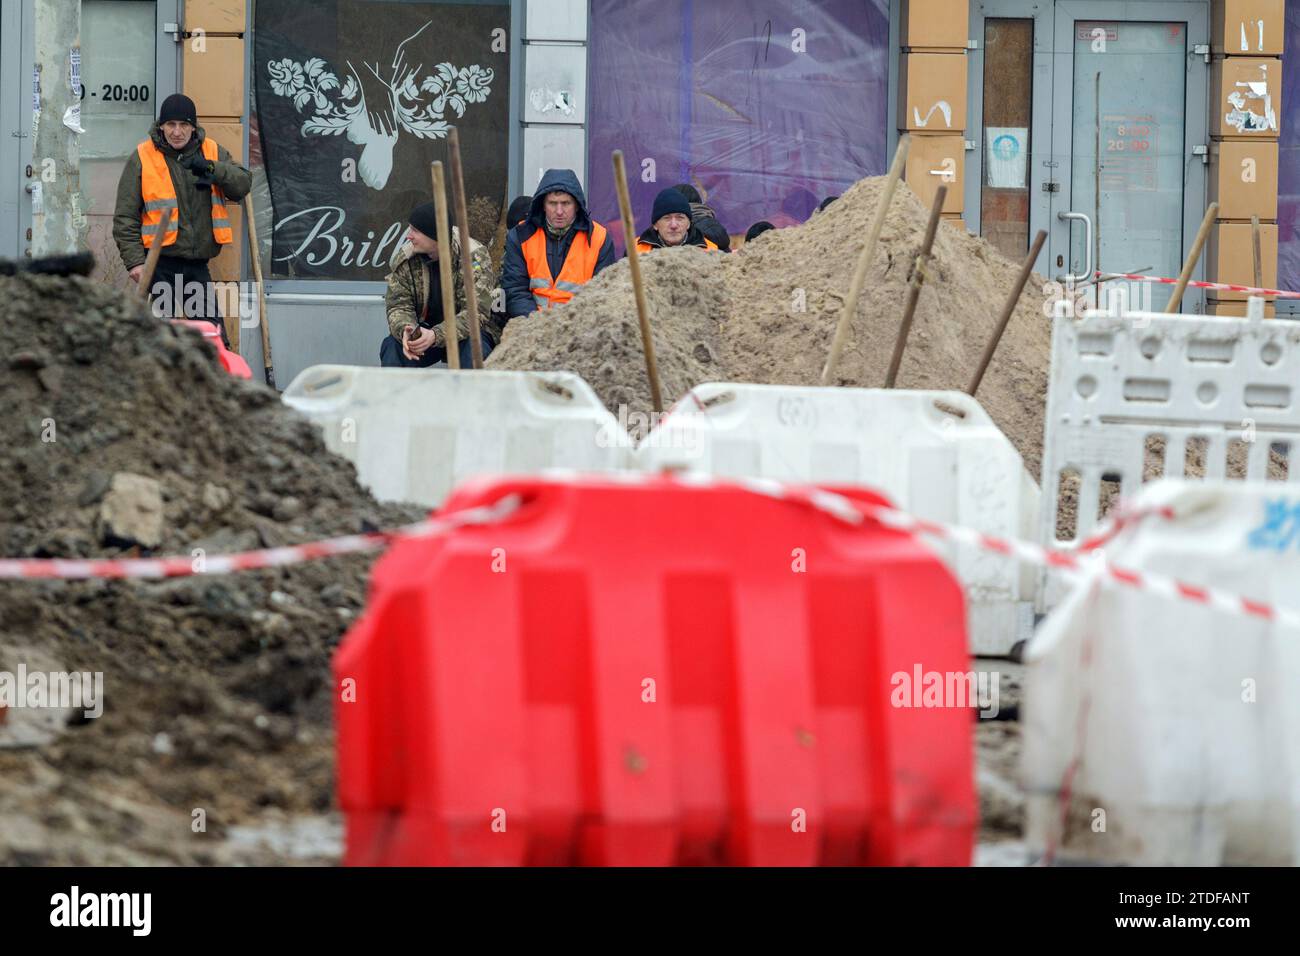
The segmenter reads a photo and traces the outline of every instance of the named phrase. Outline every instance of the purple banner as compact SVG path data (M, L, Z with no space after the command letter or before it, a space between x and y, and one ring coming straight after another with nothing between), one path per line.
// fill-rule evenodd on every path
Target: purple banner
M888 0L752 0L746 4L698 0L592 0L590 53L589 196L593 216L608 226L617 225L618 211L610 157L614 149L624 150L637 229L645 229L654 197L660 189L682 182L694 183L730 233L743 234L752 223L765 219L779 227L804 221L824 197L839 194L860 178L886 171L888 51Z
M1286 0L1284 53L1282 64L1282 114L1280 118L1278 204L1278 284L1281 289L1300 290L1300 235L1297 231L1297 217L1300 212L1300 1Z

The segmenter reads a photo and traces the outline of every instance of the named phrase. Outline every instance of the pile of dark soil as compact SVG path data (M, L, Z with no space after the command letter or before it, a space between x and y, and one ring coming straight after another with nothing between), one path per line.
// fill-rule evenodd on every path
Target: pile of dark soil
M0 669L102 671L103 715L89 720L74 713L43 742L25 725L32 713L10 708L0 729L0 863L220 862L225 828L287 814L329 811L332 801L333 746L329 655L362 605L371 555L249 573L160 581L0 582ZM7 557L99 557L146 554L199 556L307 541L417 520L417 508L376 504L358 485L352 465L328 453L315 427L281 404L273 390L227 377L197 334L161 323L119 292L83 279L27 276L0 279L0 400L0 553ZM162 528L148 550L110 533L101 517L105 498L122 472L158 483Z

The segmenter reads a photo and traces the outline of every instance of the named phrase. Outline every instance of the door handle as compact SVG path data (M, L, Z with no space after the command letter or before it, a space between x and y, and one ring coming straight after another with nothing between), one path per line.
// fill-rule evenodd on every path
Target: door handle
M1093 226L1091 218L1083 213L1068 211L1058 212L1058 219L1063 221L1080 220L1084 223L1085 229L1084 269L1082 274L1076 275L1068 273L1058 278L1067 282L1081 282L1092 278L1092 264Z

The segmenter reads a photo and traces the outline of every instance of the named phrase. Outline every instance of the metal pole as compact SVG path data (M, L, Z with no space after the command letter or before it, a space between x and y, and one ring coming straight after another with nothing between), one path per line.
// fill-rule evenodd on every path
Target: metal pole
M35 66L39 73L39 109L31 160L34 176L32 183L40 186L41 212L32 216L32 257L73 254L86 248L86 223L79 168L79 141L81 93L80 46L81 3L77 0L39 0L35 4Z
M1100 101L1100 86L1101 72L1097 71L1095 78L1095 99L1094 122L1095 133L1094 192L1094 270L1101 271L1100 258L1100 234L1101 222L1100 215L1101 193L1100 178L1101 156ZM1097 290L1097 302L1101 303L1102 287L1099 282Z

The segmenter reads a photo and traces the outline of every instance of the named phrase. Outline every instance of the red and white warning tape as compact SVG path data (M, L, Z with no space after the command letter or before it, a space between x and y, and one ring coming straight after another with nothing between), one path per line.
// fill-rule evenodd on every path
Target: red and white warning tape
M901 512L865 505L879 522L888 526L1003 554L1076 577L1095 567L1105 579L1123 586L1152 593L1173 600L1187 601L1228 613L1281 623L1300 629L1300 610L1279 607L1220 590L1187 583L1168 576L1118 567L1102 560L1097 550L1089 551L1087 555L1043 548L1027 542L993 537L971 529L923 521Z
M1106 563L1099 552L1101 546L1134 521L1155 514L1173 517L1165 508L1130 513L1070 551L1046 548L1029 542L989 535L976 530L922 519L892 508L858 501L824 490L763 479L721 479L690 473L657 476L634 473L608 473L587 477L635 484L667 478L687 486L736 487L771 498L804 504L854 526L869 520L901 532L942 540L1024 561L1075 578L1095 569L1106 579L1125 587L1148 591L1173 600L1187 601L1233 614L1283 623L1300 629L1300 610L1282 608L1216 589L1190 584L1166 576L1122 568ZM218 574L283 566L345 554L374 551L400 539L444 534L458 527L502 522L522 506L522 496L512 493L491 504L437 517L390 531L348 536L291 546L208 557L178 557L155 559L16 559L0 560L0 579L93 579L157 578ZM541 475L542 480L571 480L577 473L553 471Z
M434 536L462 526L498 522L520 506L519 495L509 495L492 504L418 522L392 530L338 537L296 545L213 556L176 557L152 559L0 559L0 579L125 579L160 578L220 574L285 566L328 557L379 550L399 539Z
M1300 293L1289 291L1254 287L1225 283L1189 280L1187 285L1191 287L1245 293L1260 296L1283 298L1300 298ZM1096 277L1103 280L1122 279L1172 285L1177 285L1178 279L1152 276L1141 274L1107 273L1096 272Z
M1050 549L1029 542L992 536L973 529L921 519L899 510L852 500L839 495L815 489L806 491L787 489L775 482L741 479L736 483L757 492L777 497L804 497L813 507L857 524L863 516L901 532L943 540L1025 561L1075 578L1095 569L1104 579L1125 587L1146 591L1171 600L1190 602L1231 614L1282 623L1300 629L1300 609L1283 608L1220 590L1187 583L1168 576L1118 567L1104 561L1097 549L1101 542L1091 539L1074 552ZM1132 513L1129 523L1154 514L1171 516L1167 509L1151 509ZM1107 540L1119 532L1118 526L1107 530ZM1086 544L1090 550L1081 554Z
M1103 546L1123 531L1138 523L1155 516L1170 520L1176 517L1175 510L1167 506L1152 507L1137 509L1127 509L1122 506L1113 511L1107 520L1091 535L1072 545L1063 546L1063 550L1085 552L1096 550Z

